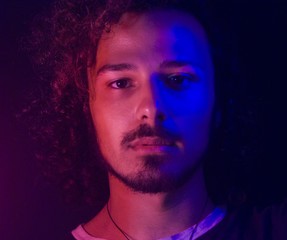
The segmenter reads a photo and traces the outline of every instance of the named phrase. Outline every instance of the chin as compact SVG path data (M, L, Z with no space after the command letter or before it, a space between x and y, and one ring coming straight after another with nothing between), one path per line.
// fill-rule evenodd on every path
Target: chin
M191 179L195 172L198 168L199 164L194 164L188 167L183 166L176 168L177 167L167 165L168 161L165 156L157 155L150 155L144 157L143 161L143 165L142 169L138 170L134 173L126 175L120 173L110 166L108 166L108 171L115 177L123 183L133 191L142 193L153 194L164 193L174 191L178 189L187 183Z

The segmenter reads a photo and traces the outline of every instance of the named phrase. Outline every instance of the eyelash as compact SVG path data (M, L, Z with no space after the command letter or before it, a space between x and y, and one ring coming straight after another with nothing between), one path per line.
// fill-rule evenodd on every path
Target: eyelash
M188 73L182 73L178 72L180 73L166 74L162 74L160 75L160 79L167 85L173 89L178 90L188 87L186 84L190 84L192 82L198 81L196 75ZM118 79L108 84L108 86L114 89L124 89L129 88L133 86L132 81L131 79L127 78L120 78L122 79ZM179 78L180 81L178 82L175 81L176 78ZM124 86L120 86L119 84L124 84ZM184 86L182 85L185 84ZM186 81L187 79L187 83Z
M108 86L114 89L122 89L132 87L131 79L127 78L120 78L122 79L118 79L108 84ZM121 84L119 83L124 83L128 84L128 87L124 86L126 87L112 86L115 84Z
M180 73L166 74L165 75L164 73L163 78L164 83L170 87L175 90L179 90L183 89L188 88L190 83L198 81L197 80L197 76L194 74L186 73L182 73L178 72ZM179 78L180 81L175 81L176 78Z

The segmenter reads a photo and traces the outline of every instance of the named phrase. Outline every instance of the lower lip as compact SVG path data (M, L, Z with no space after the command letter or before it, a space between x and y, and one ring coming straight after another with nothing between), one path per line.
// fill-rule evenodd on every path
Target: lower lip
M134 146L132 149L139 152L152 153L168 153L176 150L175 146L161 145L140 145L138 146Z

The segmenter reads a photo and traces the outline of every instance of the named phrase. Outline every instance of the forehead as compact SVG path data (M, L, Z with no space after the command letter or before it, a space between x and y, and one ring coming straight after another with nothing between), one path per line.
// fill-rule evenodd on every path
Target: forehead
M192 16L186 13L174 10L157 10L141 14L131 13L127 13L123 15L118 24L113 25L109 33L104 33L101 38L98 46L97 57L97 67L104 64L128 60L139 60L151 62L159 60L160 57L165 58L171 58L168 60L174 60L191 61L195 64L203 68L210 68L212 64L209 49L208 41L204 30L200 23Z

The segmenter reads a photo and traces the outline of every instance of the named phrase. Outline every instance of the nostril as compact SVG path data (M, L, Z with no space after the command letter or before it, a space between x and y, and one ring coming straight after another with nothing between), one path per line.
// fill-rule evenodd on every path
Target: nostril
M158 115L156 116L159 121L164 121L165 119L165 115L164 114L160 112L161 113L156 114Z
M165 115L161 112L156 112L154 117L156 120L163 121L165 120ZM147 114L143 114L141 119L144 120L146 120L152 118L152 116L150 116Z
M149 91L144 92L142 96L139 96L139 102L136 109L137 118L142 121L149 121L153 122L158 121L162 121L166 118L163 104L160 100L158 95L152 94L152 90L151 92L149 88Z

